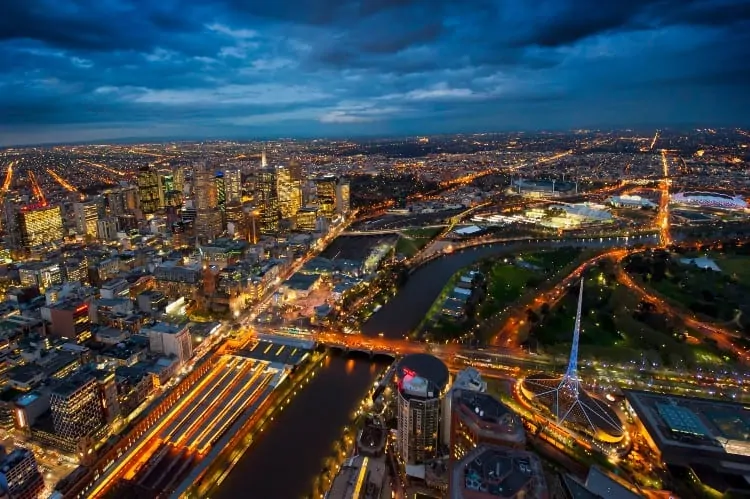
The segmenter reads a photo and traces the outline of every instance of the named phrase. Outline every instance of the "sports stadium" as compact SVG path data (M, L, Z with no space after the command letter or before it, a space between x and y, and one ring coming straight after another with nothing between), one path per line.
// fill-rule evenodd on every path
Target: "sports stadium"
M736 195L730 195L716 192L698 191L689 191L677 193L671 196L671 201L676 204L725 209L734 210L738 210L747 209L748 205L746 200L742 196Z

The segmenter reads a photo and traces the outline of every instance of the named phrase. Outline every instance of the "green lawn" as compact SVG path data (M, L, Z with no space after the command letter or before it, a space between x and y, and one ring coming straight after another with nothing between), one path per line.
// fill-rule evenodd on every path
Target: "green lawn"
M485 299L479 307L479 319L485 319L499 312L522 296L527 290L527 284L537 282L541 273L508 263L495 262L486 274L487 284L487 294Z
M613 280L606 279L607 269L596 268L591 270L585 283L581 325L580 348L581 357L620 361L639 360L644 353L650 358L660 359L665 365L677 365L683 363L690 365L702 365L715 364L718 358L716 349L709 344L689 345L680 338L680 328L667 317L656 313L647 312L639 308L639 298ZM535 339L545 352L564 355L569 351L574 325L578 294L576 288L571 288L566 296L546 316L542 315L537 323L531 328L531 338Z
M721 268L723 272L730 276L736 276L739 282L747 286L750 286L750 257L737 255L726 256L709 254L709 256L715 259L717 265Z

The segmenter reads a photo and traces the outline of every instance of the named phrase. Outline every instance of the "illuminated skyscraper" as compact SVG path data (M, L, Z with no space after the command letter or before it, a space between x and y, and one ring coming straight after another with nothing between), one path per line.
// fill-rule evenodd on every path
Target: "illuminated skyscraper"
M82 235L89 236L93 238L97 238L97 223L99 218L98 205L95 201L90 200L85 202L80 202L74 203L74 210L77 232Z
M264 147L262 151L261 160L261 166L262 168L266 168L268 166L267 161L267 159L265 147Z
M241 202L242 190L242 185L241 170L237 168L227 168L224 172L224 187L226 203L228 204Z
M344 181L344 180L340 178L336 186L336 213L342 215L346 215L350 210L350 185L348 181Z
M139 172L137 179L138 192L140 203L140 208L144 214L151 214L156 212L160 207L161 198L159 176L157 172L152 167L142 167Z
M215 176L215 180L217 195L217 202L220 209L223 213L226 205L226 194L225 183L224 172L216 172Z
M194 202L196 210L195 225L195 233L197 237L203 241L209 241L214 239L223 232L222 221L222 216L219 206L218 191L214 171L207 165L200 165L195 168L194 175Z
M18 226L21 244L28 249L42 244L61 241L64 237L62 216L60 206L31 206L22 209L18 215Z
M256 184L257 194L259 199L257 204L260 209L260 231L262 234L275 235L279 230L280 215L277 174L276 168L264 168L258 172L256 179Z
M291 218L295 216L300 209L302 204L301 185L299 180L295 179L291 168L281 166L277 168L277 188L279 199L280 214L282 218Z
M399 458L407 467L407 473L411 473L409 467L421 465L439 456L442 399L449 384L450 376L448 369L440 359L428 354L411 354L402 358L396 369L398 383L397 436L396 447Z
M336 209L336 187L338 179L332 175L328 175L315 180L317 201L320 216L330 219L335 215Z

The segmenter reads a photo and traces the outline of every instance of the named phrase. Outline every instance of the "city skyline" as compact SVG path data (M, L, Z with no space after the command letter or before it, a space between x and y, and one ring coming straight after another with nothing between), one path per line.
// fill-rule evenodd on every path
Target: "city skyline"
M134 140L376 136L578 128L635 128L679 126L746 126L750 99L742 84L750 72L747 65L750 11L746 2L735 0L678 2L645 0L625 5L598 5L585 1L548 1L532 9L521 2L378 1L288 2L277 5L260 2L213 2L177 0L155 4L133 0L104 3L80 0L40 6L41 2L13 3L0 23L0 90L0 146L31 144Z

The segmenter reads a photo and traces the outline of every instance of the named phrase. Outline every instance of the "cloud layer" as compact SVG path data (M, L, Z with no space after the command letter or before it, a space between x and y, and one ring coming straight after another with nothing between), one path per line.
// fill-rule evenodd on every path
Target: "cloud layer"
M7 2L0 17L0 144L103 140L120 138L317 136L370 135L593 127L645 127L695 124L741 126L750 122L750 2L743 0L630 0L626 2L571 0L287 0L281 2L245 0L28 0Z

